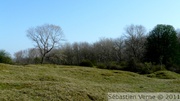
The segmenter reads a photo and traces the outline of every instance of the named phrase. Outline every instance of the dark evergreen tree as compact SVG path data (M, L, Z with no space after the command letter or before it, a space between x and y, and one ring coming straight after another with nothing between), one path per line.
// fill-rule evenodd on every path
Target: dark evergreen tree
M169 25L165 25L159 24L151 31L150 32L148 38L147 36L146 51L145 57L146 55L146 60L157 64L165 64L168 69L171 67L168 65L172 65L175 64L180 63L179 58L179 48L177 34L173 26Z

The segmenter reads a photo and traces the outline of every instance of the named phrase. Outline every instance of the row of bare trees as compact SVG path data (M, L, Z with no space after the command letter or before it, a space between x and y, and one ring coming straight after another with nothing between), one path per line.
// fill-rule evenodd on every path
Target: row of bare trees
M81 61L85 60L89 60L93 62L94 64L99 63L106 63L110 61L114 61L118 62L131 59L131 58L135 58L139 61L142 61L144 52L145 52L144 44L146 41L146 28L140 25L131 25L126 27L125 30L124 34L120 37L115 39L109 38L102 38L98 41L94 43L80 42L81 43L74 42L76 43L67 43L60 46L62 47L56 47L62 39L63 34L60 27L53 25L44 25L39 27L33 28L29 28L27 36L34 42L35 42L36 46L35 48L24 50L19 51L14 54L16 63L27 63L25 64L34 63L50 63L61 64L76 65L80 64Z
M90 62L90 64L98 65L102 64L106 66L106 68L116 68L116 69L120 68L121 64L125 62L125 68L129 70L144 73L148 73L165 68L173 71L180 72L180 30L175 30L173 26L169 25L164 25L160 24L155 26L153 30L147 33L145 28L141 25L132 25L125 27L123 35L118 38L113 39L111 38L100 38L99 41L93 43L83 42L79 42L60 44L63 39L63 32L59 26L46 24L35 28L30 28L27 32L27 36L34 42L36 47L34 48L19 51L14 54L15 58L15 62L21 64L34 64L51 63L55 64L76 65L80 65ZM150 71L146 71L150 69Z

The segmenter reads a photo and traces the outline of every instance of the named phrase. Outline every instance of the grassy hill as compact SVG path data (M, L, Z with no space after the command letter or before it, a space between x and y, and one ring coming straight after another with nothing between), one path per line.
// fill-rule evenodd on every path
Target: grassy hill
M110 92L180 92L180 75L172 72L166 71L162 71L147 75L140 75L135 73L122 71L112 70L105 70L101 69L84 67L70 66L48 65L34 65L20 66L12 65L0 64L0 101L4 100L33 101L43 100L47 101L52 100L63 100L68 101L75 100L79 101L83 99L84 101L93 100L107 100L107 93Z

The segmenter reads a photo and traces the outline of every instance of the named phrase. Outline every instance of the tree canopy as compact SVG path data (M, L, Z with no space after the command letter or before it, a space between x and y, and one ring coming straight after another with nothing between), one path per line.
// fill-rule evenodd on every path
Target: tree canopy
M41 62L42 64L47 53L49 53L54 47L58 46L60 41L62 40L63 34L61 27L60 27L56 25L49 24L45 24L41 26L37 26L36 28L31 28L27 30L27 37L29 37L32 41L36 43L36 47L39 49L41 56Z
M180 62L179 59L179 48L177 34L173 26L169 25L164 25L160 24L156 26L155 27L152 31L150 31L148 38L147 36L146 51L146 60L153 62L157 64L165 64L167 67L167 65Z

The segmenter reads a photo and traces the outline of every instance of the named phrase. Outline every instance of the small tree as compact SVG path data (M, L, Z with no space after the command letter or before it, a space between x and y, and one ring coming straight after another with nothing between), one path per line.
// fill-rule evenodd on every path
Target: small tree
M9 53L4 50L0 50L0 63L9 63L7 64L12 63L12 60Z
M27 30L27 37L31 39L32 41L36 43L36 47L39 49L41 56L41 65L44 61L44 59L46 56L53 48L58 46L59 45L59 41L61 41L63 37L63 33L61 27L54 25L48 24L44 24L46 25L38 26L35 28L31 28Z

